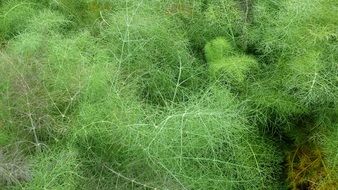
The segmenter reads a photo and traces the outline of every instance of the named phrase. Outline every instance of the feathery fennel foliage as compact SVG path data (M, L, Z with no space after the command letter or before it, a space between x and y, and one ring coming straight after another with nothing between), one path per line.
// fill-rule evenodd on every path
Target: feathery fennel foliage
M234 51L234 47L228 42L220 37L207 43L205 49L206 59L208 62L209 72L212 78L219 80L223 80L231 85L238 85L243 84L246 79L248 78L248 74L253 74L252 71L258 68L258 64L256 60L251 57L246 55L242 55L239 53Z
M201 189L318 189L336 189L338 176L337 165L338 48L337 33L337 18L338 3L334 0L288 0L284 1L262 0L253 1L247 0L146 0L78 0L5 0L0 3L0 189Z
M138 90L141 98L150 103L163 105L167 105L173 102L186 101L192 92L200 88L204 82L203 77L204 69L197 59L193 57L188 48L187 40L185 38L182 31L176 26L173 21L165 17L155 16L152 9L147 9L144 4L140 3L136 9L129 13L124 10L113 13L110 17L106 19L108 27L103 33L105 41L113 47L111 51L114 61L118 63L118 71L123 74L127 73L128 82L133 82L138 83Z
M205 97L188 103L184 108L170 109L166 110L162 113L145 112L141 109L131 110L134 106L129 105L115 106L127 101L117 101L111 105L111 97L107 103L97 103L101 108L100 112L92 112L96 105L87 105L80 115L80 121L81 127L75 139L78 146L85 157L96 158L97 162L91 163L90 159L88 164L93 164L90 168L100 166L97 174L109 172L112 176L108 181L117 181L117 186L121 184L124 189L135 187L151 187L161 189L168 188L180 189L209 188L213 189L221 186L230 189L243 188L248 189L265 188L270 185L277 185L276 178L277 166L280 162L280 157L272 142L259 137L258 131L248 125L245 120L233 97L226 91L215 88L203 96Z
M16 35L24 30L27 23L30 17L31 18L37 11L37 5L33 2L26 0L9 0L2 2L0 9L0 41L8 39Z
M32 158L31 166L32 178L30 182L23 186L23 189L31 190L40 189L75 189L78 187L79 179L81 178L80 173L78 170L80 164L77 159L77 155L76 151L66 149L64 150L52 149L40 154L39 154Z
M256 22L260 24L256 30L261 39L258 45L259 50L263 52L265 56L270 57L274 64L277 64L275 76L271 79L278 81L283 91L292 96L298 101L306 106L315 106L323 104L328 105L337 101L337 86L335 76L338 72L336 64L337 60L335 56L337 42L334 37L337 35L336 27L337 19L333 16L338 6L336 2L328 0L310 2L305 0L303 1L287 1L281 4L278 10L274 12L275 16L268 20L258 17ZM262 5L258 1L257 12ZM257 35L253 35L254 40ZM252 33L255 34L255 29Z

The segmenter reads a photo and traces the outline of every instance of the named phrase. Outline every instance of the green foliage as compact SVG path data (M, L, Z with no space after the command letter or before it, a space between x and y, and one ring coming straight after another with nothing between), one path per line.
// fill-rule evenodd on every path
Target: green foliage
M100 17L102 13L102 12L106 12L111 11L116 8L116 5L120 4L123 2L119 0L114 2L107 0L79 0L75 1L71 0L55 0L50 2L49 3L49 4L52 8L61 12L74 22L79 26L93 25Z
M13 121L20 134L28 141L32 141L37 147L41 146L41 141L56 139L55 134L62 133L60 118L49 111L56 106L53 95L48 90L46 86L47 78L43 76L47 72L51 65L47 65L45 60L48 49L48 44L44 43L44 39L53 39L53 34L38 30L38 27L30 29L31 26L45 23L43 29L50 31L59 27L52 27L50 23L54 23L58 24L62 20L59 15L54 15L50 12L46 13L44 12L29 21L30 25L25 33L20 34L16 38L9 41L8 52L2 54L0 59L6 64L5 69L2 75L6 76L5 80L9 85L6 94L8 99L4 105L5 109L9 116L8 120ZM41 18L47 18L43 23L40 22ZM54 92L56 97L61 97ZM46 28L49 24L50 28Z
M219 0L150 0L146 1L126 0L111 1L107 0L4 0L0 4L0 189L249 189L283 189L285 185L291 188L318 189L336 189L338 176L337 163L338 51L337 16L338 5L336 0L288 0L284 1L264 0L251 1Z
M220 37L207 43L205 49L205 55L208 62L209 72L212 78L225 81L233 85L243 84L248 77L248 74L252 73L253 70L258 68L258 63L254 58L247 55L242 55L234 51L234 47L233 47L223 38Z
M55 33L60 33L65 32L69 28L72 23L63 15L58 12L56 12L48 10L42 10L32 18L29 22L27 27L27 31L34 33L32 32L43 34L45 35Z
M70 149L61 150L55 149L57 150L52 149L43 153L41 153L33 157L31 170L32 180L28 183L23 185L23 189L31 190L40 189L53 189L57 190L68 189L77 189L80 176L78 169L79 169L79 164L77 158L77 152Z
M337 100L337 85L335 82L334 73L338 73L337 68L333 68L334 60L329 62L325 61L323 57L323 53L309 52L308 54L301 56L297 57L289 62L283 63L281 70L278 72L286 74L280 79L285 82L283 82L283 87L287 93L292 94L297 100L303 104L311 106L316 105L328 105Z
M271 15L265 18L261 17L257 17L256 31L260 35L253 35L253 40L261 39L257 46L259 51L263 52L265 57L271 60L278 65L275 72L277 76L271 77L271 80L278 81L280 87L284 92L284 94L288 94L300 104L302 104L311 109L316 109L320 106L336 104L337 98L337 90L336 76L338 71L336 66L337 58L333 56L337 52L335 38L337 32L334 26L337 21L333 15L338 4L333 1L318 1L309 3L309 1L288 1L283 3L278 6L274 5L266 6L266 2L260 1L256 5L256 10L262 12L271 12L270 14L266 13L260 15Z
M272 1L259 1L254 5L255 7L254 11L261 11L263 16L256 17L255 22L258 23L254 26L259 28L255 31L253 31L253 40L258 39L260 40L258 48L266 54L272 54L271 57L278 55L292 58L295 55L301 55L316 48L323 48L323 45L329 44L331 36L333 37L337 35L336 30L334 25L337 23L337 18L333 16L335 13L335 7L337 6L337 2L330 0L322 0L313 2L308 0L296 1L290 0L277 4Z
M187 33L191 46L195 53L199 56L203 55L203 49L206 43L220 36L224 36L230 39L232 43L238 42L239 45L241 45L240 40L236 40L242 38L243 34L243 29L246 25L245 20L245 13L240 9L240 5L239 1L229 0L203 0L193 1L189 0L187 1L174 1L168 5L167 9L169 14L179 19Z
M273 1L257 1L254 5L254 11L259 16L255 17L254 24L251 29L251 39L258 52L262 53L261 60L269 64L262 84L256 83L260 86L267 86L266 80L270 85L276 88L279 95L274 102L282 105L282 102L289 102L290 108L285 104L285 107L291 115L300 114L301 109L305 114L307 110L318 110L319 107L324 107L337 104L337 81L336 76L338 72L336 64L338 59L335 56L337 43L335 39L337 32L334 26L337 21L332 15L337 7L337 3L329 0L310 2L306 0L302 1L294 1L290 0L278 4ZM285 115L285 109L273 108L280 115ZM261 96L257 102L263 99L268 99L270 93L266 96ZM299 111L292 108L291 104L301 108Z
M327 131L323 141L322 140L322 145L324 150L325 158L325 166L328 173L327 177L321 182L323 184L321 184L323 188L328 187L334 188L337 186L338 176L338 154L336 148L337 150L338 140L337 136L338 134L338 128L337 124L332 126L327 130Z
M235 84L240 84L244 82L248 75L253 69L257 68L258 64L256 60L254 58L244 55L237 55L239 56L234 56L227 58L222 59L214 62L210 62L209 69L209 71L212 76L217 78L218 75L224 77L227 82Z
M220 187L227 189L255 189L278 185L274 180L274 175L278 173L278 169L274 167L279 164L280 160L274 146L268 145L266 141L260 138L258 133L246 123L241 112L241 108L236 106L236 102L232 96L226 91L215 88L205 94L205 99L197 100L197 102L193 102L181 111L170 111L174 114L162 120L163 126L159 125L160 130L151 142L152 147L148 148L152 155L160 162L163 168L168 168L171 174L176 176L183 185L187 184L187 189L193 189L197 188L208 189L214 189ZM180 129L180 133L175 132ZM270 149L263 149L263 147Z
M8 39L8 38L12 37L25 29L26 26L29 19L30 18L37 12L37 5L29 1L23 0L5 0L7 1L3 2L0 8L0 40Z
M207 43L205 47L205 56L207 61L210 62L217 61L230 56L234 53L234 50L233 45L230 44L225 38L219 37Z
M0 133L0 147L7 145L11 139L11 138L3 128L2 130L3 126L1 126Z
M0 188L4 189L12 187L21 187L21 182L26 181L27 181L31 178L27 161L26 161L24 156L22 150L18 144L6 144L6 146L0 146Z
M129 189L133 186L161 188L188 189L193 188L214 189L220 186L231 189L243 188L248 189L264 188L270 185L278 185L274 179L278 171L277 166L281 159L272 143L259 137L258 131L246 124L245 119L231 94L226 91L214 88L203 97L189 103L183 108L169 109L161 113L144 113L139 109L133 111L134 106L129 105L119 106L123 102L130 102L130 100L116 101L112 98L107 102L86 106L81 109L80 122L82 127L77 134L75 141L80 150L86 157L95 158L96 161L91 168L95 166L103 166L103 171L97 171L96 176L108 169L114 177L108 180L112 181L121 178L116 185L126 185L119 188ZM126 119L124 115L128 115Z
M320 146L323 151L323 159L324 169L327 175L323 177L318 185L320 189L333 189L337 186L338 174L338 166L337 168L338 160L337 150L338 140L337 135L338 131L337 122L338 111L337 107L332 109L322 110L320 116L319 114L316 125L321 129L317 130L312 136L313 141Z
M111 19L106 19L110 28L104 32L105 39L114 49L111 50L116 62L118 63L119 72L124 73L129 73L127 77L138 84L141 98L150 103L161 105L167 105L173 102L179 102L187 100L190 94L203 85L203 78L204 68L200 65L198 60L191 55L187 45L187 41L181 33L183 33L173 22L165 17L156 16L152 14L153 10L147 9L143 12L136 9L134 13L128 13L121 11L111 15Z

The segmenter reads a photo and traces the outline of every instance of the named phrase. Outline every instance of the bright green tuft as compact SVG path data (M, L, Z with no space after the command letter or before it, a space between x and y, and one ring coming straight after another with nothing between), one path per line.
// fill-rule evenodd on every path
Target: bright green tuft
M233 45L228 42L225 38L219 37L207 43L205 47L205 52L206 60L209 62L217 61L230 56L233 55L234 51Z

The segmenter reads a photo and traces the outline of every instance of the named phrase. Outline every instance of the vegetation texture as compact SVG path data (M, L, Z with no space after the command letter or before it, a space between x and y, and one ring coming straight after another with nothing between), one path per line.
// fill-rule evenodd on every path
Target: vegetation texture
M0 189L10 190L23 189L29 190L46 189L66 190L93 189L139 190L143 189L170 190L209 190L224 189L229 190L284 189L335 190L338 186L338 0L330 0L107 0L1 0L0 5Z

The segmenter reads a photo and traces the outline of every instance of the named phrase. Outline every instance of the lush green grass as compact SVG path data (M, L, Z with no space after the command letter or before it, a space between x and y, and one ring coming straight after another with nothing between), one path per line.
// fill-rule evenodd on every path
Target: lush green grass
M337 16L338 4L335 0L288 0L279 2L270 0L150 0L146 1L128 0L43 0L5 0L0 3L0 189L231 189L336 189L338 176L337 164L338 66Z

